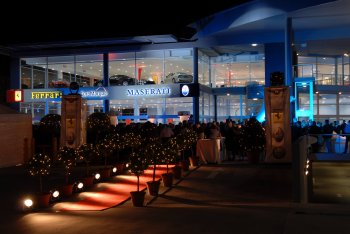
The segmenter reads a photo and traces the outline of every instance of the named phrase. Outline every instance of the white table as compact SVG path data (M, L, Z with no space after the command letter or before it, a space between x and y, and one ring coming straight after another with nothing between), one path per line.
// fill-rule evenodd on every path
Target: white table
M221 162L224 158L225 154L223 144L224 140L223 139L225 138L219 138L217 139L201 139L197 141L196 152L196 154L199 158L201 162L205 164L210 163L221 163Z

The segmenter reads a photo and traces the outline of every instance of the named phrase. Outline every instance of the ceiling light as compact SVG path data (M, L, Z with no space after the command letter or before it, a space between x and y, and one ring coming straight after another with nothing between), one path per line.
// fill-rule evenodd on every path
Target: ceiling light
M251 46L255 47L259 44L256 43L252 43Z

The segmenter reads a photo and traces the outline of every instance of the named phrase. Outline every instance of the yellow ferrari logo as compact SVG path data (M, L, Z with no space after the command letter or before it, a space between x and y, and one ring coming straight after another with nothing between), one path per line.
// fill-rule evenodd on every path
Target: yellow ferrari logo
M16 90L15 93L15 102L21 102L22 100L22 91L18 90Z

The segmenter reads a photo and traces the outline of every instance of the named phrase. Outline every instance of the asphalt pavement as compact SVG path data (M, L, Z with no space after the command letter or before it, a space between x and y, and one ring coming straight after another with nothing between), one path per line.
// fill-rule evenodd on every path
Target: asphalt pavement
M117 233L272 233L349 233L350 227L350 208L348 204L310 203L303 204L292 202L292 173L290 165L275 165L267 164L249 165L244 162L232 162L218 165L204 165L194 168L184 174L183 178L176 181L172 188L166 188L162 186L158 197L146 196L146 206L139 208L133 207L130 200L118 206L102 211L93 211L55 212L53 207L30 212L21 212L13 206L24 190L36 184L33 179L28 180L28 177L21 167L5 169L0 169L1 197L1 206L0 233L43 234L58 233L62 234L79 233L90 234Z

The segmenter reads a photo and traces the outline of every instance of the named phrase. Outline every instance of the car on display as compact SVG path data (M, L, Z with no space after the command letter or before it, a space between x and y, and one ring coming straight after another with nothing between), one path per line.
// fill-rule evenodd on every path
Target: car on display
M164 83L192 83L193 81L193 77L192 75L181 72L176 72L174 73L169 73L166 77Z
M34 83L33 87L34 89L38 89L45 88L45 84L40 82L41 83Z
M65 88L69 87L69 83L65 81L61 80L54 80L56 81L52 81L48 83L48 87L51 88Z
M139 85L148 84L155 84L155 82L151 79L146 79L148 80L142 79L139 82L137 79L130 77L126 75L114 75L109 78L109 85L112 86L123 86L141 84ZM103 86L103 80L99 80L95 82L94 86Z
M153 79L149 78L150 79L142 79L140 80L141 84L155 84L155 81Z
M109 85L114 86L120 86L135 85L136 83L136 79L128 76L126 75L114 75L109 78ZM99 81L95 82L94 86L103 86L103 80L97 80Z

